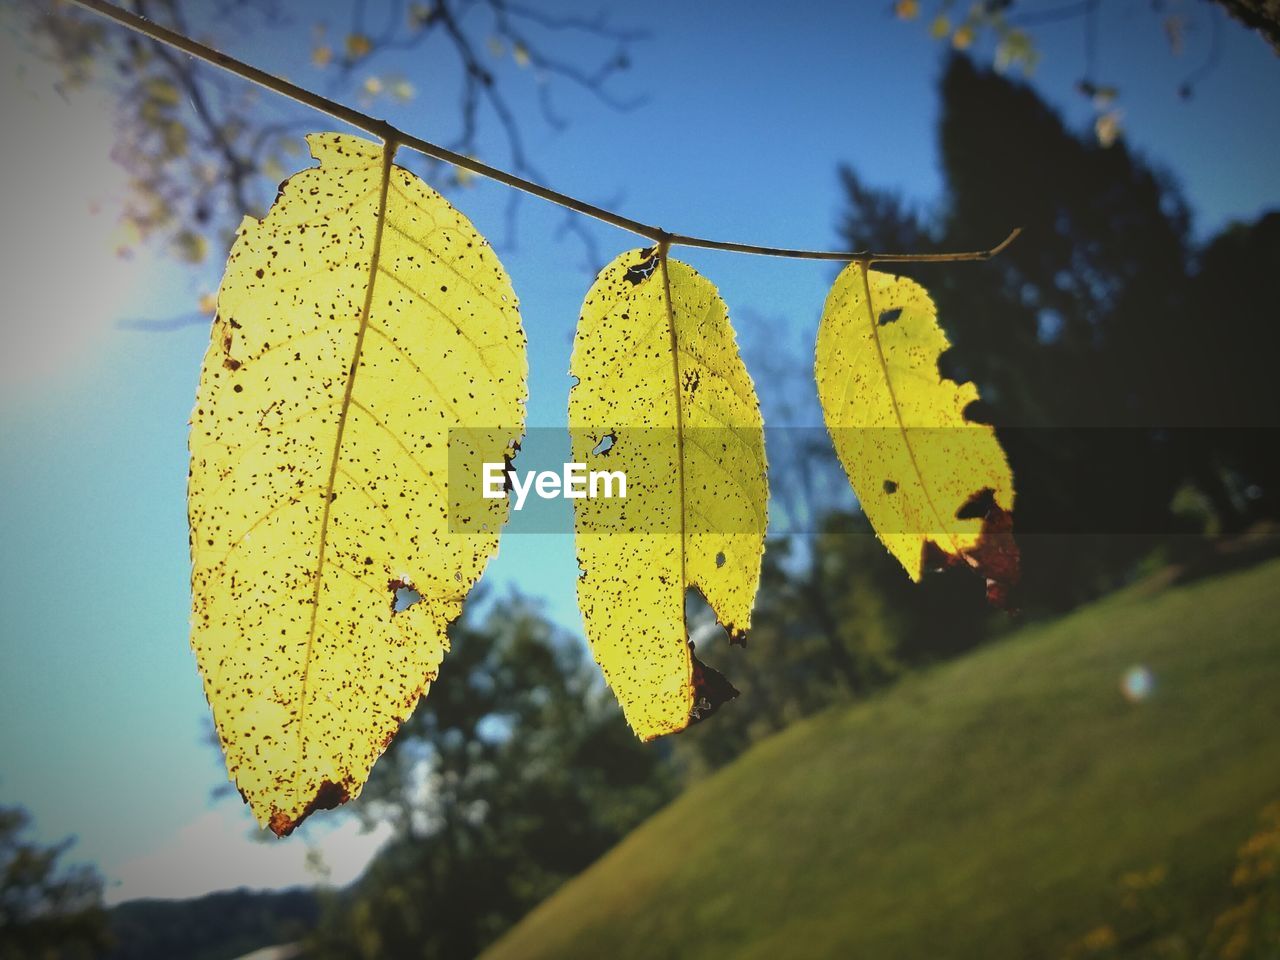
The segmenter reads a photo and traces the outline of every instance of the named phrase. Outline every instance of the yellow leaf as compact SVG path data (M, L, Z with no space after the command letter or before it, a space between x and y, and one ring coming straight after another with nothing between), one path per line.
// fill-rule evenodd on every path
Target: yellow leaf
M952 35L952 46L957 50L963 50L969 48L972 44L975 37L975 33L973 28L967 24L958 27Z
M189 501L192 558L193 644L231 776L260 822L284 836L309 814L357 796L372 766L435 675L448 645L445 630L496 547L506 500L467 502L468 512L488 516L487 532L451 533L447 462L451 427L482 424L506 431L479 455L500 462L523 431L528 359L516 299L500 262L466 219L413 174L392 165L382 146L348 135L320 134L307 137L318 164L289 178L264 220L245 219L228 261L191 423Z
M894 12L896 17L903 20L909 20L917 18L920 13L920 6L918 0L896 0L894 7Z
M358 60L368 55L372 49L371 39L364 34L352 33L347 36L344 43L346 55L352 61Z
M1010 534L1014 492L1011 470L992 428L966 419L964 410L979 397L974 383L958 384L941 376L937 361L950 344L937 324L935 307L923 287L911 280L868 269L854 261L839 274L824 307L816 346L815 375L825 421L842 465L877 536L915 581L930 566L964 563L988 578L988 597L1002 605L1017 576L1017 553Z
M312 52L311 59L313 66L319 68L323 68L329 65L332 61L332 49L326 44L316 45Z
M627 251L603 269L587 295L576 335L570 370L578 379L568 398L573 460L592 470L622 471L626 478L626 498L576 498L575 529L579 566L578 599L593 652L635 733L644 740L680 730L737 694L726 680L692 656L684 614L687 589L698 588L732 639L740 639L748 629L759 578L766 518L767 484L762 422L754 387L739 355L726 307L712 284L689 267L651 250Z
M935 39L941 39L947 36L951 30L951 21L946 15L940 14L931 21L930 32L931 36Z
M1121 136L1122 130L1122 113L1118 110L1110 110L1099 115L1095 121L1095 134L1100 145L1105 148L1113 146Z
M517 42L513 48L513 57L516 64L520 67L527 67L531 61L531 58L527 47L522 43Z

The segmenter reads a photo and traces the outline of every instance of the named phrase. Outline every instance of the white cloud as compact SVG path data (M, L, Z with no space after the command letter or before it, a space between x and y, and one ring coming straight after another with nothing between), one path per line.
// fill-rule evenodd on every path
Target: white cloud
M267 833L265 841L251 837L246 828L247 816L239 803L229 801L220 804L180 830L173 840L159 849L124 863L107 885L106 900L109 905L140 897L186 898L234 888L276 889L321 883L342 886L356 879L392 832L386 825L364 834L353 817L342 817L336 826L309 824L290 837L279 840ZM316 849L329 876L321 878L308 863L308 849Z

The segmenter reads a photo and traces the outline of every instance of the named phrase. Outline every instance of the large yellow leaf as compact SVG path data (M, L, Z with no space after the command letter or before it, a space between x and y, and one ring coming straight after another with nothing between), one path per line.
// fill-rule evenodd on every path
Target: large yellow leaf
M941 376L937 361L950 344L937 324L935 308L925 289L914 281L873 270L855 261L841 271L825 304L817 340L815 372L824 418L841 462L877 535L915 581L928 566L964 563L987 577L989 597L1000 604L1017 578L1017 553L1010 532L1014 493L1011 470L992 428L966 419L964 410L979 397L974 383L958 384Z
M689 267L651 250L633 250L618 257L601 272L586 297L575 340L570 373L578 378L568 401L574 460L592 469L624 472L627 497L575 499L575 534L580 568L578 598L594 654L636 734L645 740L682 729L736 694L727 681L692 657L684 615L687 588L698 588L732 638L739 640L748 628L759 578L766 518L767 486L762 420L752 382L739 355L725 305L712 284Z
M283 836L314 809L329 808L359 794L372 766L435 675L447 646L445 630L494 551L507 508L506 500L478 500L453 507L490 518L485 532L451 533L446 470L451 428L461 425L498 427L481 458L500 462L523 429L528 359L515 296L498 259L465 218L376 144L350 136L326 134L308 138L319 165L289 178L265 220L245 219L229 258L191 425L189 501L193 571L193 643L230 774L260 822Z

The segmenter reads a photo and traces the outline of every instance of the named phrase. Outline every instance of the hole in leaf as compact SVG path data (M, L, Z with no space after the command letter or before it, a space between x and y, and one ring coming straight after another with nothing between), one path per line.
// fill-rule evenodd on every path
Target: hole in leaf
M995 508L994 491L990 488L984 488L971 496L956 512L956 519L981 519L985 517Z
M614 445L617 439L616 432L610 432L602 437L592 451L592 455L607 455Z
M890 324L898 320L903 312L901 308L893 308L883 311L879 314L878 323L881 326Z
M726 557L724 551L719 551L716 556L715 561L717 568L723 567L726 561Z
M625 280L634 285L638 285L651 276L656 268L658 260L655 252L657 248L651 248L643 252L644 260L629 267L624 275Z
M896 492L898 488L898 484L895 481L886 479L883 484L883 488L886 493L891 494Z
M409 583L402 580L396 579L389 581L388 587L392 593L392 610L393 614L402 612L422 600L422 595Z

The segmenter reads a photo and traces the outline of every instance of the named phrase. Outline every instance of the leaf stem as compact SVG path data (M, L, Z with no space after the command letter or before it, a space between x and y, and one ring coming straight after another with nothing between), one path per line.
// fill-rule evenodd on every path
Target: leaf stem
M865 251L802 250L725 241L672 233L560 192L403 131L389 123L269 73L104 0L73 0L77 5L129 29L380 138L389 147L402 146L647 239L654 243L783 258L832 261L896 262L959 262L988 260L1000 253L1017 237L1021 229L1015 229L994 248L976 251L932 253L880 253Z

